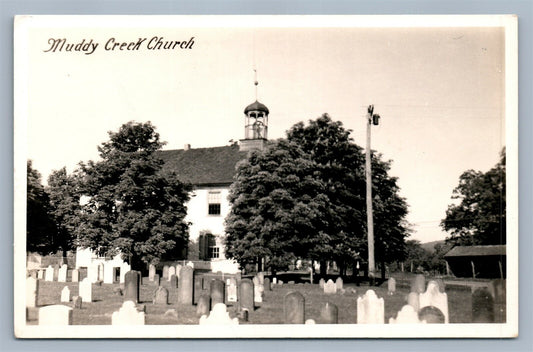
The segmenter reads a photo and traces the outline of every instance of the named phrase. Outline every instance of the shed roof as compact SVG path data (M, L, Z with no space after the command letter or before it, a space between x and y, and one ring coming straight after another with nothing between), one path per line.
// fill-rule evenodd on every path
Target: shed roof
M169 150L164 150L157 152L164 162L164 169L171 170L177 173L180 181L190 183L197 186L218 185L228 185L232 183L236 170L236 164L247 157L247 153L240 151L238 145L232 145L230 146L204 148Z
M480 245L478 246L457 246L451 249L444 257L460 257L483 256L502 256L506 255L506 245L486 245L482 246Z

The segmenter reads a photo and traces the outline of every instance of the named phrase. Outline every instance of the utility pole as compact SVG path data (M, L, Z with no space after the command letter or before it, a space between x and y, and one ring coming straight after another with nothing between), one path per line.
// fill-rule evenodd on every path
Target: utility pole
M372 195L372 182L371 159L371 124L378 125L379 123L380 116L376 114L373 114L374 109L374 105L369 105L367 112L367 132L366 155L365 173L366 177L366 197L367 211L368 255L368 272L370 283L373 286L375 282L375 269L374 246L374 231L373 218Z

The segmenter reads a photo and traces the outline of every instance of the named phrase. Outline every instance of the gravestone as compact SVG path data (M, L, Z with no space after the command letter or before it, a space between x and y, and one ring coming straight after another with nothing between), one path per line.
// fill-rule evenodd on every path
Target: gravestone
M152 284L156 285L157 286L161 285L160 284L160 278L159 274L155 274L154 277Z
M357 297L357 324L384 324L384 302L383 298L378 298L376 294L373 290L368 290L363 297Z
M149 266L149 281L154 281L154 277L156 273L156 269L155 265L151 264Z
M240 281L239 290L239 298L240 310L246 310L250 311L250 312L254 310L254 291L253 282L249 279L244 279Z
M320 312L320 323L325 324L337 324L338 322L338 309L336 305L332 303L328 302L324 303L323 302Z
M275 286L277 283L277 278L275 277L272 279L272 282Z
M53 280L54 276L54 270L52 266L50 265L46 268L45 273L45 281L55 281Z
M303 296L300 292L294 291L287 294L284 298L284 324L304 324L305 320L305 300Z
M427 306L420 309L420 310L418 314L419 318L420 321L424 321L429 324L441 324L445 323L445 317L442 311L439 309L433 306Z
M63 264L58 271L58 282L66 282L67 276L67 265L65 264Z
M176 274L179 280L180 276L180 273L182 266L183 265L179 264L177 265L176 266Z
M425 290L425 279L424 275L420 274L418 274L412 279L411 288L411 292L423 293Z
M120 268L120 284L125 283L125 274L130 271L131 271L131 267L128 263L124 262L123 262Z
M314 325L317 323L312 319L308 319L305 321L305 325Z
M237 302L237 282L235 278L230 278L229 280L228 278L227 293L227 298L228 302Z
M419 295L420 309L421 309L427 306L432 306L438 308L444 315L446 324L449 323L448 304L447 297L447 293L441 293L439 289L438 283L434 281L429 281L426 292Z
M54 264L56 265L53 265L53 271L54 269L53 274L54 272L53 277L53 281L57 281L58 280L58 276L60 267L58 264Z
M130 271L125 274L124 297L124 302L131 301L136 304L139 303L140 287L140 273L131 269Z
M92 284L89 278L86 278L79 282L79 296L82 298L83 302L92 302Z
M396 280L393 278L389 278L388 283L387 281L388 287L388 293L389 295L393 295L395 293L396 289Z
M324 286L324 293L327 294L335 294L337 290L337 286L331 279L327 281L327 282Z
M418 315L417 311L410 305L404 305L397 315L397 318L392 318L392 316L389 320L389 324L415 324L426 323L426 321L420 321Z
M202 292L203 290L203 285L204 281L207 283L204 279L203 277L199 276L193 274L193 304L195 304L197 302L194 300L198 298L196 297L194 297L194 293L197 292ZM208 287L205 288L208 290Z
M133 301L125 301L119 311L113 312L112 317L112 325L145 325L145 313L141 311L141 312L138 311Z
M79 271L78 269L74 269L73 271L72 269L71 278L71 282L79 282Z
M336 280L335 285L336 283L336 290L342 290L343 288L343 279L340 277L339 276Z
M473 289L472 298L472 323L491 323L495 322L494 307L494 301L493 297L488 289L484 287L480 288Z
M202 315L199 321L199 325L239 325L238 318L231 319L227 310L226 305L222 303L219 303L214 305L212 310L208 316Z
M269 278L267 276L264 280L264 287L266 291L272 291L271 282Z
M319 287L323 289L325 285L325 281L322 277L319 281Z
M186 265L187 266L188 266L193 269L194 269L194 263L192 261L188 261Z
M264 277L264 272L258 272L257 274L258 282L260 285L264 285L264 281L265 275Z
M180 275L178 291L178 301L180 304L193 305L193 296L194 292L193 290L194 280L193 282L194 276L194 269L188 266L183 266L180 272Z
M225 284L222 280L216 279L215 279L210 282L210 289L209 287L210 293L211 303L213 307L217 304L220 303L225 303Z
M73 307L76 309L81 309L82 307L82 297L78 296L73 296L72 301L73 303Z
M37 276L38 279L43 279L44 277L44 270L39 270Z
M160 304L167 305L168 303L168 299L169 293L167 289L163 287L157 287L159 288L155 291L153 300L153 304Z
M255 276L252 281L253 282L254 292L254 302L257 303L262 303L262 294L260 286L258 277L256 276Z
M170 288L175 289L178 287L178 283L177 276L174 274L170 276Z
M494 323L506 323L506 280L502 279L495 279L497 280L492 280L489 284L488 288L492 295L494 300L494 312L495 316Z
M68 307L64 305L49 305L39 309L38 320L38 325L72 325L72 308Z
M170 281L171 276L176 274L175 269L175 267L174 266L170 266L168 269L168 274L167 272L168 277L168 281Z
M67 285L62 289L61 294L61 302L70 302L70 290Z
M28 307L32 308L37 306L37 301L39 290L39 281L29 276L26 280L26 307Z
M415 292L410 292L408 295L407 300L407 304L413 307L414 310L418 312L420 308L419 293Z
M166 265L164 267L163 265L162 274L162 279L164 280L168 279L168 275L169 267L170 266Z
M211 308L211 300L209 295L204 293L199 298L197 304L197 308L196 312L199 317L203 316L204 315L208 315Z

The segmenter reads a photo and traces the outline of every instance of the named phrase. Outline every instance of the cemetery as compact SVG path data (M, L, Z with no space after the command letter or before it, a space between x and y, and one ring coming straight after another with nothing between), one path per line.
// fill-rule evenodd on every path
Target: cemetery
M156 271L154 266L147 271L148 276L141 277L141 272L131 270L124 274L124 282L104 283L102 279L92 283L89 277L78 277L79 272L65 267L54 279L53 270L45 269L34 271L27 277L26 308L28 325L135 325L274 324L352 324L505 323L505 280L466 280L433 278L411 273L398 273L380 285L372 286L350 282L349 278L334 277L316 280L311 285L309 275L302 273L299 278L293 273L286 275L279 273L275 278L261 272L254 275L228 274L198 271L187 265Z

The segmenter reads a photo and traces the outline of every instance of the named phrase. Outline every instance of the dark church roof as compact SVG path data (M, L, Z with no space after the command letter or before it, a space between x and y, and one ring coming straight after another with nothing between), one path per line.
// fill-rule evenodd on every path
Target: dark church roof
M260 111L264 112L268 115L269 114L269 110L265 105L261 103L256 100L255 102L247 106L244 111L244 114L246 114L251 111Z
M450 250L444 257L460 257L483 256L506 256L506 245L481 245L479 246L457 246Z
M236 168L236 164L241 160L246 159L247 153L240 151L237 145L219 147L171 150L158 151L158 156L162 158L165 163L163 169L169 169L177 173L180 180L198 186L213 186L228 185L232 183Z

